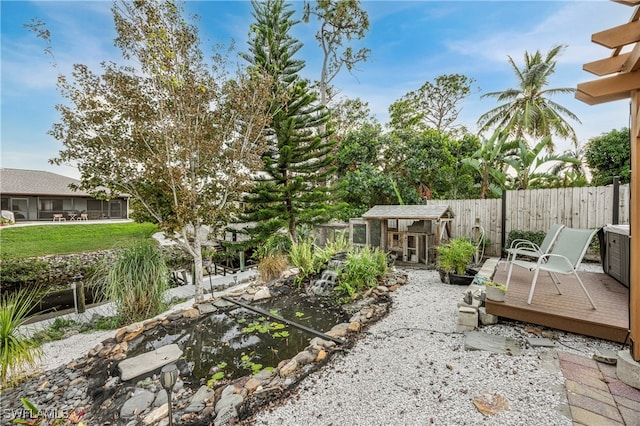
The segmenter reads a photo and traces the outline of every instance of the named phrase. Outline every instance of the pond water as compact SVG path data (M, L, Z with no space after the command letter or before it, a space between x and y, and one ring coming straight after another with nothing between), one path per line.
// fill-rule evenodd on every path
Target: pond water
M131 342L128 352L129 358L169 344L177 344L184 352L181 360L178 364L185 385L195 389L215 377L213 382L225 379L232 379L257 373L263 369L275 368L281 360L291 358L308 346L309 342L314 336L276 320L245 309L233 307L224 312L219 311L210 315L190 320L178 320L163 326L159 326ZM334 307L325 299L311 298L296 291L286 295L271 298L254 305L275 315L323 332L348 318L341 309Z

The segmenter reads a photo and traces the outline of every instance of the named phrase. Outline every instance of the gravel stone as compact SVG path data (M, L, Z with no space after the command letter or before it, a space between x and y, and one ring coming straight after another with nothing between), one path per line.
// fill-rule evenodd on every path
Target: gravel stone
M561 412L566 401L563 377L557 365L556 349L527 347L524 343L531 335L524 331L525 323L508 322L482 327L480 331L516 340L525 347L519 355L464 350L465 333L455 333L458 311L456 303L462 298L466 287L441 284L436 271L408 270L409 283L391 294L393 304L387 317L370 327L350 351L336 356L323 369L308 376L298 387L297 395L273 410L259 412L254 419L256 425L332 424L337 425L416 425L437 424L530 425L533 419L544 419L545 424L572 426L572 420ZM561 350L582 354L593 352L599 347L613 347L615 343L557 331ZM486 393L498 394L510 401L510 410L487 418L473 405L473 398ZM554 364L548 358L556 359Z

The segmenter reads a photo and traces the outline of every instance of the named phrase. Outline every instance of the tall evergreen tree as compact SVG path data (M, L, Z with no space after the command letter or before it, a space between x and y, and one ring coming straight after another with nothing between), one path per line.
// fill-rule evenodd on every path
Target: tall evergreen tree
M271 121L265 128L270 144L263 156L264 170L258 177L253 191L245 198L246 210L242 220L256 223L249 231L254 241L261 241L279 229L287 229L294 241L298 239L297 228L301 225L311 225L329 220L332 208L330 201L336 189L325 184L335 170L331 153L335 144L322 129L328 118L327 110L317 100L317 94L310 90L308 82L300 77L299 73L304 67L304 61L294 58L302 44L290 35L291 28L299 22L292 18L294 10L282 0L269 0L262 2L252 0L255 22L250 28L249 53L242 55L251 65L252 71L259 75L267 75L275 81L272 91L272 107L275 112Z

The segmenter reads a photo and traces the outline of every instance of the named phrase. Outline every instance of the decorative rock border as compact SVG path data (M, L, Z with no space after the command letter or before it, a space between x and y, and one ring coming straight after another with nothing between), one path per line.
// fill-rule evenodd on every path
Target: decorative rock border
M127 358L129 343L146 331L182 318L197 318L229 307L232 303L219 299L214 299L118 329L113 338L107 339L89 351L85 357L29 380L21 386L4 391L1 400L3 406L10 410L20 410L20 397L26 397L42 409L54 406L63 410L65 415L72 412L82 413L85 424L121 424L129 426L138 425L166 425L168 421L168 406L166 392L160 387L158 374L148 376L132 385L121 381L118 369L119 362ZM407 282L407 274L393 270L385 278L385 285L370 289L356 302L342 307L351 316L349 321L335 326L325 334L344 340L343 346L317 337L312 339L307 347L292 358L283 360L272 372L264 370L254 376L245 376L226 383L222 383L212 389L204 385L194 392L185 386L180 377L173 390L173 417L182 424L204 424L225 425L248 416L267 403L286 396L306 376L328 362L335 353L353 344L362 330L388 313L391 301L387 294ZM267 284L253 283L241 291L227 294L243 300L259 300L271 296L273 288L281 284L283 279ZM285 276L292 277L291 270Z
M498 321L498 317L487 313L484 304L486 289L483 282L492 278L496 268L500 259L496 258L489 258L484 262L482 267L472 282L467 288L462 298L458 303L458 318L456 328L457 332L473 331L477 328L479 322L484 325L496 324Z

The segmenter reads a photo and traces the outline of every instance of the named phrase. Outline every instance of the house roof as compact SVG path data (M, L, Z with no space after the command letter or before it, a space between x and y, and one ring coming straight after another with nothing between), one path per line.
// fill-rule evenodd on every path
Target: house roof
M438 220L442 218L454 218L454 213L448 205L427 204L429 205L378 205L373 207L361 216L365 219L398 219L421 220Z
M80 181L76 179L45 171L29 170L5 168L0 168L0 194L40 196L42 195L55 196L91 196L87 192L81 191L74 191L68 187L71 183L79 185Z

